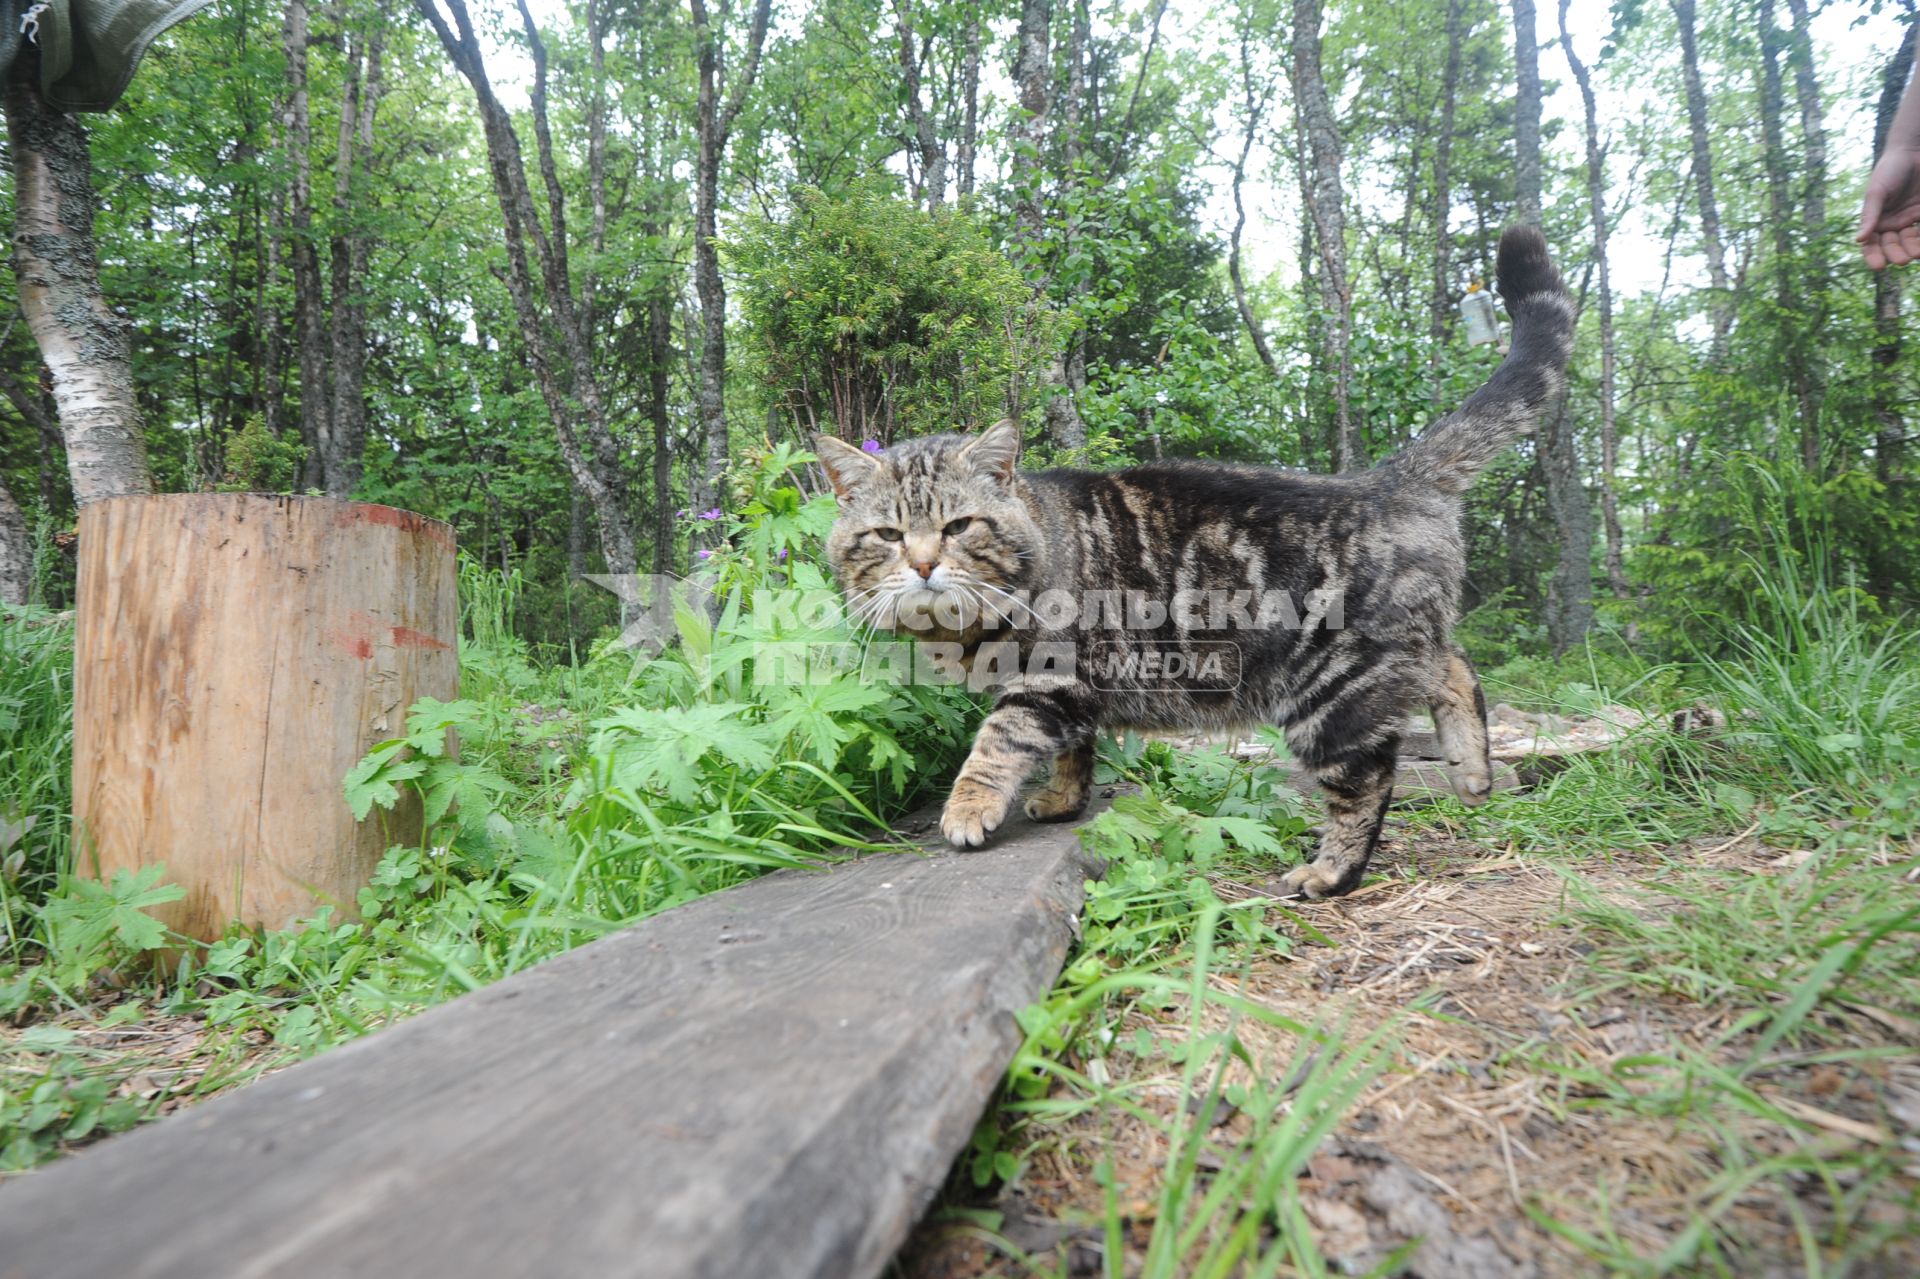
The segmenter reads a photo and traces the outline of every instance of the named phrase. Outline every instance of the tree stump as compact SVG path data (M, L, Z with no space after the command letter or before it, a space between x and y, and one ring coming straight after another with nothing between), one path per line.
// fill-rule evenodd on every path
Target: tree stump
M160 863L187 895L154 911L169 927L192 938L215 940L233 920L269 929L287 926L329 903L345 918L387 846L420 838L418 806L356 822L343 797L342 778L374 743L403 733L406 710L419 697L452 698L458 693L455 539L448 525L396 508L321 498L233 494L124 496L93 502L80 510L74 718L74 863L76 872L109 880L116 871Z

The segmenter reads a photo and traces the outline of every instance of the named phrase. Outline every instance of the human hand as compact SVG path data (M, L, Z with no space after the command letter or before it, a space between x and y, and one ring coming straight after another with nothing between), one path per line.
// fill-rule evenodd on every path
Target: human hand
M1890 265L1904 265L1920 259L1920 149L1889 145L1869 177L1857 241L1869 268L1878 271Z

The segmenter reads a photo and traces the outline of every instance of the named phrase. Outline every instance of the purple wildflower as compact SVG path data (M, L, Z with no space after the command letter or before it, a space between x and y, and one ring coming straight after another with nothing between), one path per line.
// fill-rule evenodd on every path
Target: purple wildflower
M788 548L780 548L777 558L782 561L786 560L788 557Z
M863 451L869 454L879 454L884 451L884 447L876 439L866 439L861 446Z
M696 552L698 559L705 560L711 558L713 553L711 550L701 549Z
M713 521L721 519L724 512L719 508L713 508L699 514L699 518L706 521Z

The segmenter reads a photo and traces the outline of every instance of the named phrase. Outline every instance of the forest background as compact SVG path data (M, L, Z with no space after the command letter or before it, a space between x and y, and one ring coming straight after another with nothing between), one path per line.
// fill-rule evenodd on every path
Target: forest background
M103 292L131 334L135 422L158 490L272 486L387 502L454 522L466 552L523 580L522 637L560 656L613 621L615 598L580 582L589 572L694 571L752 496L753 465L820 428L876 441L1023 417L1033 463L1199 455L1332 471L1385 456L1483 380L1498 355L1464 342L1457 308L1508 221L1541 219L1583 306L1574 385L1544 431L1505 456L1470 495L1469 635L1490 661L1569 650L1597 628L1653 656L1674 647L1702 613L1741 617L1747 557L1785 543L1889 616L1914 601L1917 557L1902 279L1864 270L1847 235L1871 154L1911 66L1910 4L1636 3L1570 6L1419 0L1350 4L960 4L907 0L486 7L220 0L163 38L114 112L89 118ZM8 595L58 607L70 597L73 495L54 395L24 323L0 322L0 540ZM1754 528L1756 483L1782 522ZM12 221L13 184L0 174L0 221Z

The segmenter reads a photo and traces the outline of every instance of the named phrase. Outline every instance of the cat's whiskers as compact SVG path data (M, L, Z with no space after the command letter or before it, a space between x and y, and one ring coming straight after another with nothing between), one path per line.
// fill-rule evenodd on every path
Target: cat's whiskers
M974 586L992 597L996 605L992 610L995 616L1009 625L1025 625L1032 621L1032 611L1030 605L1013 593L997 586L972 578ZM1025 621L1016 619L1014 615L1015 609L1026 614ZM999 606L999 601L1005 601L1006 608Z
M849 593L843 598L847 620L857 621L864 609L880 595L881 588L876 586L860 589Z

